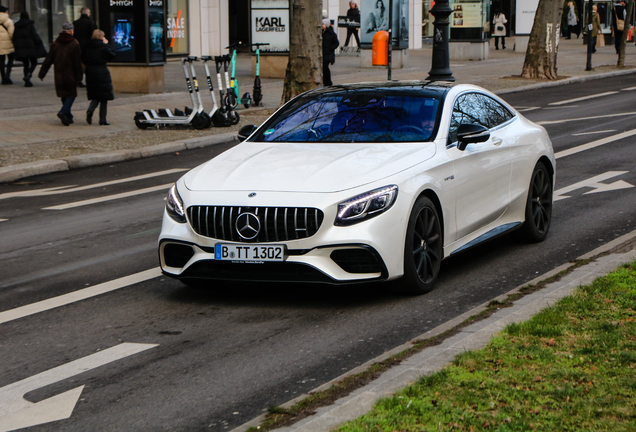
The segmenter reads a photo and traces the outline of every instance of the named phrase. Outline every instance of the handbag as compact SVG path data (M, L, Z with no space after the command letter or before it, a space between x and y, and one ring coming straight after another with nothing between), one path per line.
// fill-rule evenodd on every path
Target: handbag
M497 31L504 31L504 27L500 25L499 25L496 27Z
M619 20L615 12L616 23L616 27L618 31L623 31L624 29L624 20L620 19Z

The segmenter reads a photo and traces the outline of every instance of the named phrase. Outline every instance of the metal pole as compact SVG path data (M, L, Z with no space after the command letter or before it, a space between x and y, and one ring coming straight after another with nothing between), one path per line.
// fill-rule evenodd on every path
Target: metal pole
M389 35L388 46L388 66L387 64L388 78L389 82L392 78L392 0L389 0L389 27L388 31Z
M449 81L454 82L455 80L450 69L449 48L449 15L453 12L449 5L449 0L438 0L429 12L435 17L434 26L434 35L432 59L432 67L429 73L427 80L432 81Z
M592 26L593 2L592 0L588 0L589 9L588 10L588 37L587 56L586 71L592 71L592 53L593 49L592 42Z

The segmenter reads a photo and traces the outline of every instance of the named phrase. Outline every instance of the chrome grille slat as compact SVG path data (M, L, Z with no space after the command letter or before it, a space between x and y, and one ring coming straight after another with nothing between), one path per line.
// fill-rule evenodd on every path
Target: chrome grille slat
M199 235L224 241L231 241L251 243L276 242L307 238L315 235L323 221L324 215L320 210L314 208L296 207L249 207L227 206L192 206L187 209L190 227ZM238 235L236 231L236 223L238 216L246 212L250 212L257 216L261 222L261 229L256 238L247 240Z

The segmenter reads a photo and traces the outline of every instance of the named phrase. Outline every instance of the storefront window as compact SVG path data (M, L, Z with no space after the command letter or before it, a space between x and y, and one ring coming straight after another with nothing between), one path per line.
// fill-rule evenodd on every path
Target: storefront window
M169 0L167 3L167 54L185 54L189 52L189 33L188 10L188 0Z
M482 40L488 38L490 33L490 0L450 0L450 6L453 12L449 18L450 24L450 39L455 41L460 40Z
M428 38L433 37L434 31L434 23L435 17L430 13L430 9L434 6L434 0L422 0L422 11L423 15L422 22L422 38Z

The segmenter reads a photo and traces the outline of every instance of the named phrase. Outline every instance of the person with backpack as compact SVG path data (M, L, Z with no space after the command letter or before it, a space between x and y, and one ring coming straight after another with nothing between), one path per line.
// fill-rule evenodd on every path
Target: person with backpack
M27 11L21 11L20 20L15 23L15 29L13 37L13 42L15 50L15 58L23 63L23 66L25 87L32 87L31 77L37 65L37 61L38 57L45 57L47 53L42 41L36 30L34 22L30 17Z

